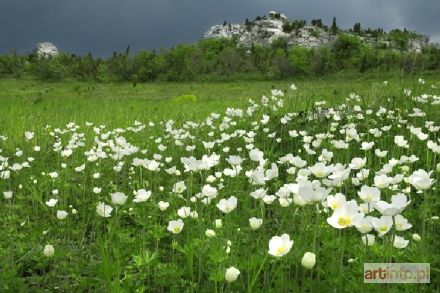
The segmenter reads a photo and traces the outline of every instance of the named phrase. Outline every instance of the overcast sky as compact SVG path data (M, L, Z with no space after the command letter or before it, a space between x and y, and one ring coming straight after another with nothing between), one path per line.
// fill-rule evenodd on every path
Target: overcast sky
M194 42L202 38L203 34L211 25L220 24L225 20L229 22L243 22L247 18L252 19L258 15L263 15L272 9L286 14L289 19L304 19L309 20L321 17L325 24L330 24L333 16L337 17L338 25L343 28L351 28L354 22L361 22L363 27L381 27L387 30L394 28L405 28L429 35L432 41L440 42L440 0L0 0L0 53L6 53L13 49L23 52L31 51L36 43L44 41L52 42L62 51L83 54L90 52L97 56L108 56L114 51L123 51L129 44L134 52L143 49L157 49L177 44Z

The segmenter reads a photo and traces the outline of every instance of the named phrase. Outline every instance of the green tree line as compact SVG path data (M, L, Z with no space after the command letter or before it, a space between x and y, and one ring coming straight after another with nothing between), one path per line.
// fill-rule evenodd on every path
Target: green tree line
M431 44L418 53L378 46L374 48L362 42L358 36L344 33L339 35L334 45L310 49L297 46L288 46L286 39L279 38L269 47L255 45L250 48L239 47L234 39L207 39L194 44L182 44L169 49L164 49L159 52L143 50L135 54L131 54L128 49L122 53L115 52L110 58L97 58L89 54L82 56L62 53L57 56L48 58L40 58L34 54L21 54L13 53L0 56L0 78L18 78L29 77L44 80L61 80L65 79L92 80L103 82L112 82L129 81L134 83L156 81L179 81L202 80L219 81L237 79L281 79L302 76L320 76L344 70L353 70L364 72L375 70L388 71L395 69L414 72L425 70L440 70L440 48Z

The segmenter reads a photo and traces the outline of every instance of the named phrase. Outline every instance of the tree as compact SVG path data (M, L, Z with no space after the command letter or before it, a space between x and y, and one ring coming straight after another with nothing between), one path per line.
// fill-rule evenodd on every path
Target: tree
M361 32L361 24L359 23L355 23L353 27L353 32L356 33L360 34Z
M336 21L336 17L333 17L333 19L331 29L332 34L335 34L333 35L337 34L338 29Z
M312 25L315 26L322 28L323 24L322 26L322 20L320 19L313 19L311 22Z

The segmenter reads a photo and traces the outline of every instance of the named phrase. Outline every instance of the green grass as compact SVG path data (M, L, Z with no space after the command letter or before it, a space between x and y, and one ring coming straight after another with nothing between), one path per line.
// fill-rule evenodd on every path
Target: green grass
M425 120L440 126L439 106L416 102L403 95L403 89L411 89L414 95L439 95L440 75L423 76L425 84L418 83L418 76L357 76L337 75L319 79L307 79L273 82L181 83L111 84L83 82L64 82L44 83L33 80L0 80L0 134L9 138L0 143L0 158L7 158L10 166L33 157L28 168L12 172L9 180L0 179L0 292L36 292L51 291L74 292L294 292L302 290L306 292L432 292L440 288L439 222L430 218L440 215L439 188L440 172L435 171L439 157L426 148L426 142L416 139L401 121L420 127L426 133ZM223 176L212 183L220 193L210 206L190 201L191 196L200 192L208 177L231 166L224 160L231 154L249 158L247 147L251 143L264 152L266 170L281 157L289 153L300 156L312 167L324 148L334 152L333 163L349 164L353 157L366 157L370 175L361 185L373 186L373 176L392 158L414 154L420 159L413 164L405 163L395 167L390 176L402 174L406 177L419 168L433 172L430 177L437 180L429 190L420 193L403 181L397 184L397 190L382 189L381 199L389 202L393 194L410 186L408 195L412 202L402 213L413 226L410 230L396 232L411 242L406 249L396 249L391 246L394 229L382 238L376 237L376 245L367 249L360 241L361 234L353 227L341 230L331 227L326 221L333 211L317 213L316 208L323 210L321 204L282 207L277 203L266 205L248 195L257 188L249 182L243 172L257 168L258 163L244 160L242 173L236 177ZM363 285L363 262L431 262L431 285ZM373 151L360 151L360 142L350 141L348 150L335 149L331 138L324 138L315 155L304 152L303 137L291 138L289 130L307 131L307 135L331 133L338 139L346 139L340 130L353 123L362 135L361 141L375 141ZM285 90L284 107L278 111L260 106L251 117L231 117L234 124L222 131L218 127L227 108L247 108L249 99L259 102L263 94L271 98L271 88ZM118 161L108 158L87 162L84 152L110 140L102 149L109 153L114 138L122 135L130 143L148 152L140 152L120 159L124 163L119 173L113 170ZM286 113L315 110L315 102L327 100L326 108L347 105L335 130L330 127L331 120L324 117L307 118L309 111L286 124L279 123ZM193 155L198 159L212 152L222 155L219 165L202 172L185 172L179 158ZM287 233L295 242L290 252L278 260L268 255L268 244L271 237ZM169 221L178 219L176 211L185 205L199 213L198 219L183 218L185 225L180 234L174 235L166 230ZM269 194L275 194L283 184L295 182L297 175L288 174L285 166L279 164L279 175L265 184ZM84 133L84 146L78 145L71 157L63 157L53 149L58 141L65 147L74 133ZM215 145L212 151L205 150L203 143L219 139L221 132L230 133L237 129L256 133L255 140L233 137ZM156 173L131 165L135 157L152 160L154 153L163 155L161 170ZM330 193L343 192L347 198L361 202L357 193L361 189L349 180ZM221 213L214 204L233 195L239 199L237 209L228 214ZM174 129L191 133L190 137L175 138L166 133L159 122L175 120ZM318 261L312 271L301 267L301 259L306 251L315 253ZM153 191L151 198L145 203L133 203L133 191L142 188ZM130 198L119 209L111 201L109 193L122 191ZM114 207L110 218L98 217L96 209L99 200ZM236 266L241 272L238 280L231 284L225 283L225 269ZM183 180L187 188L181 200L172 191L173 183ZM258 231L250 231L248 219L254 216L265 219ZM392 130L379 138L373 137L368 130L390 125ZM398 148L393 141L395 135L404 135L410 145L407 149ZM213 112L223 115L214 121L215 128L201 124ZM105 124L100 133L111 132L108 138L96 134L85 122L93 122L95 127ZM50 243L55 247L55 255L49 259L42 254L44 246ZM136 120L148 126L138 133L128 130ZM68 122L75 122L81 128L61 134L55 129L65 130ZM168 201L171 206L163 213L156 207L159 200ZM353 105L360 105L367 119L357 119ZM374 148L390 151L386 158L380 159L374 155ZM393 110L393 114L375 117L380 106ZM410 117L413 107L422 109L427 117ZM182 175L170 175L162 170L176 165ZM56 218L56 210L69 211L67 219L61 221ZM24 131L35 131L35 139L28 141L24 140ZM44 203L51 198L58 198L57 207L51 208ZM175 144L178 139L186 146L197 146L194 152ZM214 229L217 236L210 239L205 236L206 229ZM12 200L3 199L3 190L14 192ZM361 95L360 101L347 100L351 92ZM412 233L421 234L422 242L411 241ZM214 219L223 219L223 228L214 227ZM439 133L431 132L428 139L437 141ZM102 194L93 194L92 187L102 187ZM56 171L61 175L52 180L47 174ZM227 239L232 242L231 252L226 254ZM271 116L267 124L262 124L263 114ZM290 83L295 83L299 90L289 91ZM84 164L86 170L78 172L73 169ZM16 155L17 147L24 152L22 157ZM96 171L102 174L100 178L91 178ZM188 121L199 123L198 127L184 123ZM168 147L165 151L158 150L160 144ZM270 133L282 139L278 144ZM42 148L40 152L33 151L36 144ZM165 162L164 157L173 157L172 162ZM351 176L355 178L357 171L351 170ZM55 188L59 195L51 194Z
M244 106L249 98L258 99L264 94L269 94L271 88L287 89L291 81L261 81L255 82L243 81L219 83L149 83L139 84L135 87L130 83L55 82L46 83L35 80L7 80L0 80L0 133L11 134L44 126L47 124L60 126L72 121L80 123L87 121L105 123L109 126L126 125L137 119L144 121L159 119L190 120L203 118L211 112L231 107ZM306 80L293 80L299 89L295 103L291 108L297 111L309 108L315 100L324 99L334 102L339 102L353 92L372 98L393 94L397 94L396 87L417 85L415 77L396 75L378 77L377 74L369 76L361 75L353 77L341 73L320 79ZM175 98L184 95L194 95L198 97L197 106L189 100L177 104ZM429 82L436 81L440 75L431 75L425 78ZM385 88L381 85L383 80L390 80L390 87Z

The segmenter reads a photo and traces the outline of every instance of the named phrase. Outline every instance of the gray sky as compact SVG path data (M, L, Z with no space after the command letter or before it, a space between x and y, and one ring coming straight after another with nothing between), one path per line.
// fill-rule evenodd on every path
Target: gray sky
M440 0L0 0L0 53L7 53L14 48L22 52L30 52L37 42L46 41L52 42L62 51L83 54L90 52L97 56L108 56L114 51L123 51L129 44L134 52L143 49L157 49L181 43L190 43L199 40L210 25L221 24L225 19L229 22L243 22L247 18L252 19L258 15L263 15L272 9L286 14L289 19L305 19L309 21L314 18L322 18L325 24L331 24L333 16L337 17L338 26L349 29L356 22L361 22L362 26L374 28L381 27L387 30L394 28L406 28L431 36L431 41L440 42Z

